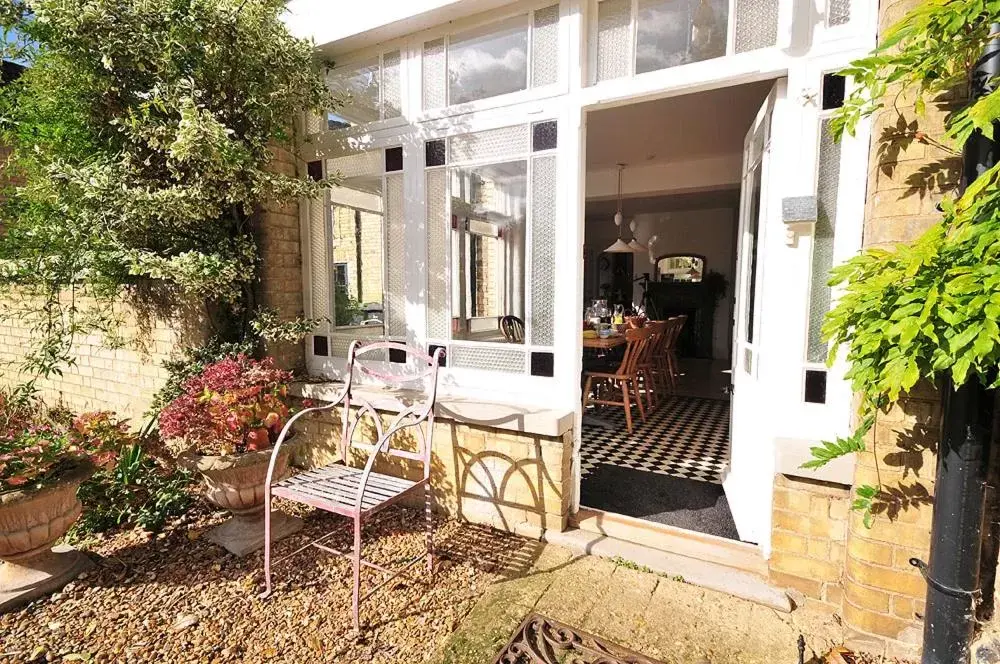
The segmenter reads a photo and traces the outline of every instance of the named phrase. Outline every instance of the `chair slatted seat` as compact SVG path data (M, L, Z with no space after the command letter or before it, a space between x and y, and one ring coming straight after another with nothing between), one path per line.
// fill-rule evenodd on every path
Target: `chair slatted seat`
M265 547L264 552L265 598L272 594L271 561L271 501L278 497L347 517L353 521L354 543L352 552L341 552L321 543L325 536L310 544L324 551L350 558L353 564L353 588L352 603L354 627L360 629L359 603L420 560L425 560L428 573L433 573L433 528L430 471L438 370L443 350L439 348L432 357L419 349L395 342L376 342L363 345L354 340L349 348L344 389L331 403L299 411L286 424L274 446L265 484ZM423 494L426 529L426 553L417 555L394 570L362 559L362 527L365 520L379 511L418 491ZM307 414L332 410L338 406L342 407L342 431L339 462L300 472L284 479L275 480L274 471L280 448L297 420ZM399 411L386 426L382 415L372 403L353 394L355 375L358 371L395 389L395 395L402 400ZM375 352L379 358L387 349L405 352L407 366L416 366L417 371L404 374L386 373L371 369L358 362L360 356ZM411 480L373 471L376 460L391 457L418 465L422 471L420 480ZM363 565L388 575L362 598L360 594L360 572ZM366 420L372 425L376 439L373 443L354 439L359 423ZM399 434L412 434L416 449L412 450L393 444ZM351 449L369 454L363 468L351 464ZM424 389L414 390L407 387L416 382Z

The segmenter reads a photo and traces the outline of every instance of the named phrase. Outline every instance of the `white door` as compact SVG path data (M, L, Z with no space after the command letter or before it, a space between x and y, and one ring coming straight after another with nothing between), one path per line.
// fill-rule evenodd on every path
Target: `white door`
M763 532L770 518L760 519L770 508L768 495L761 491L761 451L766 448L759 439L768 426L759 420L766 409L762 407L766 398L758 384L761 361L759 350L762 291L761 287L764 264L762 250L767 208L767 190L771 145L771 120L776 98L784 88L783 81L774 86L757 115L745 138L741 187L741 199L737 243L737 267L734 288L734 326L731 381L730 464L723 485L741 539L750 542L767 541L768 532Z

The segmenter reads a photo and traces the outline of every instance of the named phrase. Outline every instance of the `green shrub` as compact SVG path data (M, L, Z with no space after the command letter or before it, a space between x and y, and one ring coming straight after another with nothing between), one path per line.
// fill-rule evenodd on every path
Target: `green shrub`
M182 515L192 504L191 486L193 481L191 475L183 470L167 468L144 450L141 444L135 443L120 452L117 464L109 470L100 471L81 486L78 494L84 507L83 513L69 534L70 539L80 539L87 535L122 528L138 526L149 531L159 531L170 517Z

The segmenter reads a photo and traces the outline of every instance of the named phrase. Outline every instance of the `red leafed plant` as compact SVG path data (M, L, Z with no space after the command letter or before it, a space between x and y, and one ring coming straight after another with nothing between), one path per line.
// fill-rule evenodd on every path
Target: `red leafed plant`
M275 368L272 357L257 361L242 354L213 363L184 383L182 394L169 403L159 414L159 429L164 439L181 443L187 450L206 455L224 455L268 449L275 441L291 413L287 401L287 385L291 378L291 373Z
M0 493L18 490L32 490L56 483L65 472L87 463L99 468L108 468L114 465L119 449L135 440L126 425L107 412L86 413L69 422L59 417L49 417L50 413L38 404L32 413L24 403L16 404L5 394L0 394Z

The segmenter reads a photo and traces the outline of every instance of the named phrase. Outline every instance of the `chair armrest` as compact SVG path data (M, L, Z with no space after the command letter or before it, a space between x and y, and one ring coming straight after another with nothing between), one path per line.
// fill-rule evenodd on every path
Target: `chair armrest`
M350 389L350 384L348 383L338 397L334 400L323 405L304 409L293 415L283 427L273 448L269 463L265 481L265 495L269 500L270 494L270 488L272 483L274 471L281 446L287 439L289 433L294 423L303 416L309 413L323 412L328 411L343 403Z

